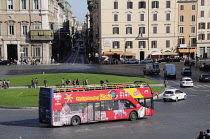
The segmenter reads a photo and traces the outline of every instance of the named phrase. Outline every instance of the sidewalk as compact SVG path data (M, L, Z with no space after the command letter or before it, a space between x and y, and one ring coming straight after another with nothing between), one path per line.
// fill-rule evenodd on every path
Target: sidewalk
M7 89L34 89L29 87L31 86L19 86L17 87L10 87ZM153 87L162 87L165 85L161 84L151 84L148 86ZM99 84L95 85L87 85L87 87L101 87L101 85L97 85ZM47 86L50 88L56 88L59 86ZM38 86L38 88L45 87L43 86ZM67 87L74 88L72 87L74 86L69 86ZM81 84L80 87L83 87ZM61 86L58 87L63 88ZM73 87L75 88L77 88L77 87Z

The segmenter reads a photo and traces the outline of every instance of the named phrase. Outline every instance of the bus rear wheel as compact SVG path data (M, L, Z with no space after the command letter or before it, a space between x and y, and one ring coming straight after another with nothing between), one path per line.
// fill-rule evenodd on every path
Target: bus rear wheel
M130 114L129 119L130 121L134 121L137 120L137 113L134 111L133 110Z
M77 116L73 116L71 120L71 124L72 126L76 126L80 124L81 123L81 119Z

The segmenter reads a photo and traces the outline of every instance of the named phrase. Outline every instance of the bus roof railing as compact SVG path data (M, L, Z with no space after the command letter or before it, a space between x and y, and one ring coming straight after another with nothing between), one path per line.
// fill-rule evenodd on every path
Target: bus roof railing
M54 91L55 93L64 92L71 92L88 91L101 90L118 89L135 88L149 87L148 83L144 81L136 81L133 83L115 83L111 84L111 83L101 85L97 84L81 86L82 87L74 86L61 87L57 86L55 89L54 87Z

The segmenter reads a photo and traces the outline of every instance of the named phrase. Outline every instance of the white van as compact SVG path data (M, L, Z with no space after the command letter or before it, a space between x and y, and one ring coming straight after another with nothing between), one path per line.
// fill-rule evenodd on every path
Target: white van
M165 78L169 77L173 77L176 78L176 66L173 64L166 64L164 68L164 76Z

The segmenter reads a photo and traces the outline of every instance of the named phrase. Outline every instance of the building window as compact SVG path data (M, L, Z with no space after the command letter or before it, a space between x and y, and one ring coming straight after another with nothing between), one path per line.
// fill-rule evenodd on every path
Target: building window
M119 34L119 27L113 27L113 34Z
M200 11L200 17L204 17L204 11Z
M184 5L180 5L180 10L184 10Z
M201 6L205 6L205 0L201 0Z
M21 0L21 5L22 9L26 9L26 0Z
M179 44L185 44L185 38L179 38Z
M14 26L13 25L9 25L9 35L14 35Z
M207 25L207 29L210 29L210 22L208 22Z
M132 34L132 27L126 27L126 34Z
M153 21L157 21L157 14L155 14L157 13L153 14Z
M166 48L170 48L170 40L166 40Z
M191 33L195 33L195 27L193 27L195 26L191 27Z
M129 1L127 3L127 9L133 9L133 2Z
M151 41L151 48L157 48L157 42L158 41L155 40Z
M184 33L184 27L180 27L180 33Z
M196 10L196 6L194 5L192 5L192 10Z
M144 1L140 1L139 4L139 9L143 9L141 8L145 9L146 7L146 2Z
M180 22L184 22L184 16L182 15L180 15Z
M171 1L166 1L166 8L171 8Z
M146 41L139 41L139 48L146 48Z
M166 26L166 33L170 33L170 26Z
M0 22L0 37L2 35L2 31L1 24Z
M118 14L114 14L114 21L118 21Z
M167 13L166 16L166 21L170 21L170 13Z
M205 34L199 34L198 36L198 40L205 40Z
M8 8L9 9L13 9L13 0L7 0Z
M39 5L38 0L33 0L33 8L35 9L39 9Z
M38 30L39 28L40 30L40 25L34 25L34 29Z
M127 14L127 21L131 21L131 14Z
M118 9L118 1L115 1L114 4L114 9Z
M210 40L210 33L208 34L207 35L207 40Z
M159 8L159 1L152 1L152 8Z
M140 14L140 21L144 21L144 14Z
M35 57L40 57L40 48L35 48Z
M157 34L157 27L155 25L153 28L153 34Z
M120 43L119 41L113 41L113 49L119 49Z
M192 21L195 22L196 20L196 16L194 15L192 15Z
M141 34L145 34L145 27L139 27L139 32L140 36Z
M27 35L27 26L22 26L22 35Z
M199 23L199 27L197 28L201 29L205 29L205 23Z
M126 49L132 48L132 41L126 41Z
M23 50L24 53L23 54L24 57L28 57L28 48L26 47L24 47Z
M191 38L191 45L194 46L195 46L197 42L196 43L196 38Z

